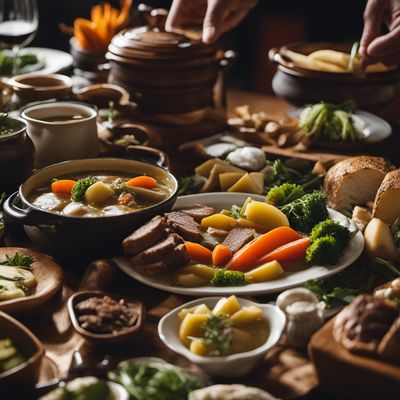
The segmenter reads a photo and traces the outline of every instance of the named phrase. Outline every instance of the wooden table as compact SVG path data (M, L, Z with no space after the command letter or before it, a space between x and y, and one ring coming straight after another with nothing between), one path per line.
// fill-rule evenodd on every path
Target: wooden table
M62 291L52 301L32 315L21 316L20 318L44 343L46 350L46 357L42 370L42 381L52 378L66 376L70 365L73 352L78 350L81 355L87 355L98 361L111 354L114 360L139 356L157 356L177 364L192 367L188 361L169 350L162 344L157 335L157 325L160 317L173 308L189 300L182 296L172 295L145 286L120 274L110 288L110 292L128 296L143 301L147 309L147 319L142 332L133 340L125 345L118 348L102 348L98 349L90 348L79 335L74 332L70 322L65 304L69 296L78 289L80 278L87 265L80 265L78 256L75 264L69 265L62 264L65 270L65 281ZM316 393L317 380L312 365L309 361L305 352L288 349L283 346L278 346L273 349L250 375L235 381L246 384L261 387L275 395L284 399L304 397L310 399L319 397ZM233 90L228 95L230 114L236 105L249 104L254 111L264 110L273 116L280 117L290 106L285 102L274 97ZM20 238L12 236L6 239L6 245L21 244ZM26 247L32 247L29 242L22 242ZM270 301L271 297L259 300ZM225 380L214 380L218 382L229 382Z

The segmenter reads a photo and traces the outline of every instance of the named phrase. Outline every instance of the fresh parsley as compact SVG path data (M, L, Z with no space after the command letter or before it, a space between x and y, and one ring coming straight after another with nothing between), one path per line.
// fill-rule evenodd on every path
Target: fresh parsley
M233 324L228 315L224 314L220 315L215 315L211 314L207 322L201 325L201 329L203 330L203 339L206 345L211 349L208 354L208 356L222 356L227 354L232 344L233 337L232 326Z
M0 262L0 265L11 266L29 268L30 266L34 261L33 257L31 256L22 255L18 252L16 252L14 256L10 257L7 253L6 258L6 260Z

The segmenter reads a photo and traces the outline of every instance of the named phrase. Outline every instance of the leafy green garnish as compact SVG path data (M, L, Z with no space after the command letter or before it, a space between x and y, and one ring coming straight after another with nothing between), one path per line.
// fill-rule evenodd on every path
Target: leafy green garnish
M230 216L235 219L239 219L241 216L241 207L240 207L236 205L232 205L230 213Z
M197 376L178 367L166 364L155 362L151 362L142 365L138 365L128 360L119 363L117 369L109 373L109 378L119 383L124 386L135 400L187 400L189 393L204 386Z
M229 315L224 314L220 315L215 315L211 314L207 322L201 325L201 329L203 330L203 340L207 347L211 349L207 355L210 356L222 356L227 354L231 346L233 338L232 328L233 322L229 319Z
M92 185L97 182L97 178L93 177L87 177L77 181L73 187L71 193L71 200L74 201L80 201L84 198L86 190Z
M31 256L22 255L18 252L16 252L14 256L10 257L9 255L6 255L6 260L0 262L0 265L21 267L28 268L30 267L30 266L34 261L33 257Z

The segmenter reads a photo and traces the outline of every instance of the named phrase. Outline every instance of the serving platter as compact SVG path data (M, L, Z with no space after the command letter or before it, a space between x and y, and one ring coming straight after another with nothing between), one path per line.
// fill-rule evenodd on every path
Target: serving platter
M363 143L370 144L382 141L388 138L392 133L392 129L389 123L380 117L367 111L357 110L353 115L353 119L356 126L362 126L361 130L363 134ZM288 111L288 115L292 117L299 118L303 108L296 108Z
M41 306L49 300L61 288L63 280L63 272L60 266L56 263L52 257L36 251L18 247L5 247L0 249L0 260L6 259L6 255L13 255L17 252L22 255L28 255L33 257L34 261L31 265L30 269L37 281L37 285L33 293L25 297L4 301L0 301L0 311L12 314L26 313Z
M281 278L268 282L249 284L244 286L228 287L222 287L204 286L191 288L172 285L156 279L145 276L136 271L132 267L130 258L125 256L117 257L113 259L120 269L134 279L146 285L165 291L177 294L192 296L207 296L228 295L234 293L238 295L259 296L279 292L293 287L300 286L309 280L314 279L323 279L333 275L341 271L350 265L359 257L363 250L364 246L364 239L362 234L350 220L342 214L336 211L329 209L330 218L348 227L352 231L356 232L347 247L339 263L331 266L326 266L314 265L300 271L292 272L286 272ZM243 193L205 193L178 197L174 209L191 206L195 204L204 204L213 207L217 210L226 209L230 209L233 204L242 205L250 195ZM251 195L254 200L264 201L264 196Z

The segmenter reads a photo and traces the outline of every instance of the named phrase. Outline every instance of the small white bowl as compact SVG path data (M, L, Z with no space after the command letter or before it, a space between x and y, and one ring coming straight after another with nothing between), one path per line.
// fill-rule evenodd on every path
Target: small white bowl
M285 326L286 320L285 314L276 306L268 304L261 304L242 298L237 298L241 306L256 306L262 309L264 318L268 321L270 332L267 341L261 346L253 350L228 356L214 357L205 357L194 354L182 343L179 337L179 327L181 322L178 316L179 311L185 308L190 308L205 303L211 310L222 297L207 297L194 300L172 310L161 319L158 326L158 332L161 339L166 346L177 353L183 356L193 363L197 365L211 375L225 377L239 377L245 375L250 372L269 350L277 344L283 332Z

